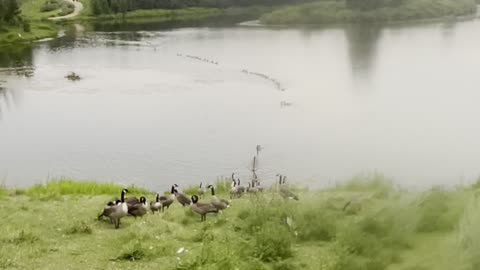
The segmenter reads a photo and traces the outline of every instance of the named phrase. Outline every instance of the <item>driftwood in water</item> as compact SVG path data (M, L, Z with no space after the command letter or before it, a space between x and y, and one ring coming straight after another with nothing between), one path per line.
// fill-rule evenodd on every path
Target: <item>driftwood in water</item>
M71 81L77 81L81 79L81 77L77 74L74 72L69 73L67 76L64 77Z

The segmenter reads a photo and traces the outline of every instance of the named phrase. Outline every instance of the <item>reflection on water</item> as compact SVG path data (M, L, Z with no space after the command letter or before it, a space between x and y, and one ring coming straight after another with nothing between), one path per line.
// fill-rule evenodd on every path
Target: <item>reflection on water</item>
M11 90L1 85L6 82L0 80L0 120L2 120L4 112L5 112L14 108L14 107L19 105L20 101L20 97L19 93Z
M382 32L382 27L379 25L372 25L368 26L362 25L351 25L345 27L345 33L348 43L348 50L353 74L355 78L361 81L368 80L370 71L374 68L377 49L377 44Z
M33 60L33 49L32 45L17 45L13 46L6 46L0 47L0 68L11 67L21 67L32 66Z

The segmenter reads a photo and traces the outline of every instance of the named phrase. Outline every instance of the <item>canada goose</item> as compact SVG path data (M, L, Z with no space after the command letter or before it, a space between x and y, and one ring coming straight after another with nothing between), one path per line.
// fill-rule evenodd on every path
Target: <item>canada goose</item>
M237 184L237 183L234 177L234 173L232 173L232 180L230 192L230 197L231 199L235 197L238 197L238 188L236 184Z
M262 186L260 181L256 180L256 187L259 192L263 192L264 191L264 187Z
M114 224L116 229L118 229L120 224L120 219L125 216L128 215L128 207L126 202L125 201L125 194L129 192L128 191L127 189L123 189L121 193L121 201L107 209L103 216L105 216L109 217Z
M237 179L237 190L238 194L236 194L240 196L245 192L246 188L243 186L241 186L241 182L240 179Z
M175 187L176 186L172 185L171 190L171 195L169 197L165 196L160 196L159 199L162 204L162 211L163 213L165 208L167 208L168 209L170 205L174 202L175 198Z
M199 187L198 191L198 195L201 199L204 195L205 193L205 189L206 188L202 187L202 183L201 181Z
M258 188L255 185L255 181L251 181L253 182L249 182L249 186L247 190L248 193L255 194L258 192Z
M215 194L215 189L213 185L210 185L206 188L210 188L212 197L211 198L211 204L218 210L223 210L229 207L230 207L230 205L228 201L224 199L219 199Z
M139 216L141 217L147 213L146 198L142 196L141 198L140 196L140 203L132 205L128 205L128 214L129 214L135 217Z
M280 183L281 183L279 188L280 194L284 199L290 199L299 200L298 196L291 191L287 185L286 187L286 176L283 176L283 180L281 175L280 174Z
M159 212L162 208L162 203L160 201L160 196L157 192L156 197L156 199L150 203L150 210L152 211L152 215L153 213L154 215L157 210Z
M177 192L179 191L175 188L179 186L176 183L174 186L174 193L177 200L182 206L190 205L191 204L191 200L185 195L183 193Z
M129 204L129 206L132 205L139 204L140 203L140 199L136 197L129 197L125 199L125 200L128 206Z
M206 219L206 214L209 213L218 213L218 209L214 206L212 204L206 203L202 203L198 202L198 197L197 195L193 195L191 198L192 203L191 203L190 207L193 212L199 214L201 217L201 221L205 221Z
M121 200L116 200L118 201L112 201L108 202L106 206L104 207L103 211L98 217L99 221L102 217L108 217L109 209L113 206L121 202L119 201ZM113 223L113 221L110 217L110 222Z

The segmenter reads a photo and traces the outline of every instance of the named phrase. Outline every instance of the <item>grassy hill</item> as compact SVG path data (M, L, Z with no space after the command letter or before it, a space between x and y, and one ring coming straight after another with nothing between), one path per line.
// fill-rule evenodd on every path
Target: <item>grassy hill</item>
M401 191L378 175L357 178L343 185L327 190L309 191L305 189L296 190L300 197L300 201L282 200L275 187L258 195L245 194L241 199L233 199L230 208L216 216L208 216L206 222L200 223L200 217L175 202L165 214L148 214L142 218L125 217L118 231L106 221L100 221L96 218L106 202L116 197L122 187L108 184L84 183L69 181L53 182L46 186L38 186L27 189L3 189L0 193L0 209L2 233L0 237L0 268L5 269L243 269L369 270L384 269L401 270L453 269L462 270L477 269L479 259L480 227L480 202L476 186L451 189L436 188L423 192ZM227 198L228 183L217 183L217 196ZM154 194L131 186L132 195L147 195L149 201L154 199ZM194 193L195 187L185 190ZM208 195L202 201L210 200Z

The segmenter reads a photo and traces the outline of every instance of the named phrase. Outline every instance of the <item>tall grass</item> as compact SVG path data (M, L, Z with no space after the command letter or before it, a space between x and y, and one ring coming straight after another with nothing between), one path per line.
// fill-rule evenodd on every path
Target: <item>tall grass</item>
M33 197L56 197L66 195L119 195L123 188L127 188L130 193L139 194L145 194L150 193L144 189L134 186L123 187L119 185L110 183L99 183L91 181L81 182L65 179L60 180L56 180L48 182L45 184L39 184L32 187L26 190L26 195Z

